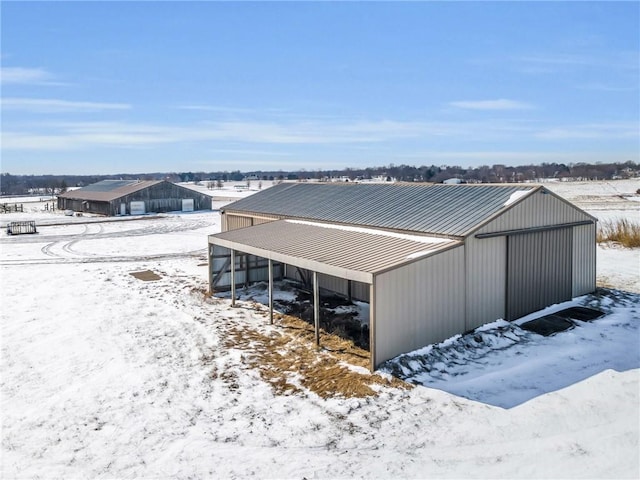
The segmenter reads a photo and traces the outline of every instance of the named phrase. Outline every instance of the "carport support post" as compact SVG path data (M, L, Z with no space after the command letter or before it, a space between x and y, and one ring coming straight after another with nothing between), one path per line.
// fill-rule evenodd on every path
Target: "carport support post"
M375 330L376 322L376 306L375 285L376 279L374 275L373 280L369 287L369 295L370 299L369 308L369 340L370 346L369 350L370 354L370 371L374 373L376 366L376 334Z
M236 296L235 265L235 250L231 249L231 256L230 260L231 266L231 307L235 307Z
M319 295L318 276L317 272L313 270L313 287L314 309L314 317L315 333L315 337L316 345L319 346L320 342L319 326L320 320Z
M268 274L269 278L268 289L268 293L269 313L270 323L273 324L273 280L273 262L270 258L268 261Z

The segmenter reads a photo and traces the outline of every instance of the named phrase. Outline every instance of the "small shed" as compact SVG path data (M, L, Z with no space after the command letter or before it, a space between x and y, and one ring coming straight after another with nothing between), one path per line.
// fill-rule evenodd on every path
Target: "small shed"
M324 289L353 297L371 303L369 320L371 368L398 355L470 330L500 318L513 320L529 313L595 290L596 242L596 219L542 186L529 184L500 185L284 183L227 205L222 212L222 233L209 236L210 290L215 291L257 281L268 281L271 288L274 276L300 280L301 276L313 277L314 292Z
M104 180L79 189L66 192L58 196L58 209L100 214L109 216L124 215L136 215L148 213L157 213L173 211L191 211L211 209L212 203L211 197L195 190L162 180L147 181L133 180Z

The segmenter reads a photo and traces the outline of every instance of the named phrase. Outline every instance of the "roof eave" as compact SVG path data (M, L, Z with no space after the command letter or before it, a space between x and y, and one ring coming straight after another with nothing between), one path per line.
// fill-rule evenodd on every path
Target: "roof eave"
M373 272L368 272L338 267L307 258L297 257L262 248L251 246L235 241L219 238L214 234L209 236L209 244L215 244L230 249L239 251L286 264L350 280L357 281L368 284L373 283Z
M440 247L436 249L431 250L427 253L416 257L408 259L404 262L395 264L391 266L373 272L374 277L406 266L420 261L438 254L440 254L452 249L464 246L463 241L459 240L452 240L452 243L447 243Z

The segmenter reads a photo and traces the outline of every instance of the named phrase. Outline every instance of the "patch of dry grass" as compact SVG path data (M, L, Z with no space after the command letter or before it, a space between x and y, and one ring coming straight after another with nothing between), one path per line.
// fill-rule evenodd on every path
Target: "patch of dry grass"
M635 248L640 247L640 224L635 223L625 219L621 219L616 221L608 221L602 222L599 226L597 234L597 243L611 242L615 242L627 248Z
M264 380L270 383L278 394L287 394L303 392L309 390L324 398L337 397L363 397L376 395L375 386L384 386L398 388L412 388L409 384L397 379L391 379L350 368L346 364L365 368L369 368L369 352L354 346L353 342L321 332L320 347L315 346L315 336L313 327L302 320L292 316L277 314L274 317L279 328L266 333L250 326L236 326L231 329L225 343L228 348L240 349L247 353L242 357L250 367L257 369Z

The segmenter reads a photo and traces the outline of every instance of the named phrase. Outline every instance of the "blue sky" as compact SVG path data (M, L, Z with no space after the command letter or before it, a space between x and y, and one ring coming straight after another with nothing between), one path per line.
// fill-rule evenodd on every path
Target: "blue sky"
M636 2L385 2L371 3L349 2L1 2L2 117L2 172L17 174L102 174L180 171L329 169L393 164L470 166L503 164L640 161L639 82L640 4Z

